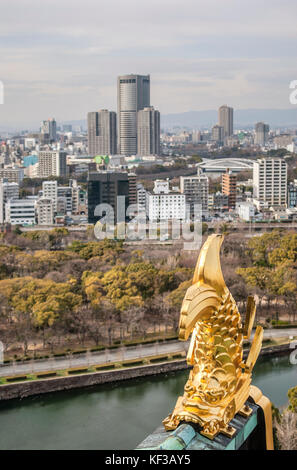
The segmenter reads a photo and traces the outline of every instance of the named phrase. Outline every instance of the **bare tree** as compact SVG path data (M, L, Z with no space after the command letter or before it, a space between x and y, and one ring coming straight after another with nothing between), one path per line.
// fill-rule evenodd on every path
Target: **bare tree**
M281 450L297 450L297 414L287 410L286 409L280 418L279 421L275 420L274 425L276 429L276 434Z

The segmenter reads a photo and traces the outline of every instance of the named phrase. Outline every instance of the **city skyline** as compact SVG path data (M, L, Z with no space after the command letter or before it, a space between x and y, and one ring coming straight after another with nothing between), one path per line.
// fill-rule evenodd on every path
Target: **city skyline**
M180 2L164 0L161 5L154 0L149 5L131 0L125 3L87 0L82 5L78 2L52 0L39 4L31 0L2 1L1 34L3 42L1 79L4 85L4 104L0 106L0 120L2 125L34 127L47 116L55 116L58 121L81 120L91 108L116 110L116 77L125 73L150 74L152 78L151 102L157 106L162 115L197 110L217 109L224 101L236 109L252 108L270 108L289 109L289 83L296 78L294 64L297 34L294 20L297 8L292 2L285 0L280 10L278 2L252 1L245 5L233 0L222 2L215 0L209 2L186 0L181 9ZM97 22L103 16L105 21Z

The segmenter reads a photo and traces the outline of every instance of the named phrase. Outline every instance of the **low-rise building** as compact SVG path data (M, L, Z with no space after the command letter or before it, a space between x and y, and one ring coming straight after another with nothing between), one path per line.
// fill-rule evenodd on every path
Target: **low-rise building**
M0 168L0 179L2 178L7 179L8 182L14 182L20 184L24 177L24 168L22 167L16 167L14 168Z
M252 203L248 202L242 202L237 205L237 212L239 216L240 219L246 221L250 221L254 219L255 215L255 207Z
M229 209L229 199L228 195L219 192L211 194L208 197L208 209L213 212L217 212L226 211Z
M37 198L35 197L24 199L11 199L6 203L5 210L5 221L13 225L34 225L36 222L36 206Z
M170 192L169 187L169 181L157 180L155 182L155 186L152 193L147 193L146 203L147 205L147 213L149 220L154 221L161 221L177 219L178 220L186 220L186 199L185 195L177 192Z

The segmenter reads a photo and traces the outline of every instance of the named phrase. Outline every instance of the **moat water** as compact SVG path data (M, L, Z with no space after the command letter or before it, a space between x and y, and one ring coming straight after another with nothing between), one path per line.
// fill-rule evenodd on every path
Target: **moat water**
M39 396L0 404L0 449L132 449L161 424L162 419L170 413L175 404L177 397L182 394L188 371L174 373L120 383L94 387L86 389ZM253 374L253 384L261 388L276 406L281 407L287 405L287 390L297 384L297 366L290 364L288 356L259 360Z

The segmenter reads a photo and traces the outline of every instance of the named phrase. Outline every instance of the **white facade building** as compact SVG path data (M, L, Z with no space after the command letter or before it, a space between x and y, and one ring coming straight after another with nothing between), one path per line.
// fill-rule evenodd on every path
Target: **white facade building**
M169 181L167 180L155 180L154 182L154 186L153 191L155 194L169 194Z
M186 216L186 208L185 195L178 193L171 193L169 194L148 194L147 199L148 218L155 221L162 220L170 220L174 219L185 220Z
M13 225L32 225L36 223L36 217L35 213L36 209L36 200L35 196L27 199L11 199L6 203L5 210L5 221Z
M251 221L255 216L255 207L252 203L248 202L242 202L237 205L237 213L238 211L239 218L245 221Z
M287 202L287 164L282 158L262 158L253 163L253 197L258 201L257 205L260 207L271 206L286 206Z
M147 207L147 213L149 220L156 221L161 221L177 219L180 220L186 220L186 199L185 195L177 192L169 192L169 181L160 180L156 180L153 192L153 194L147 193L146 203Z

